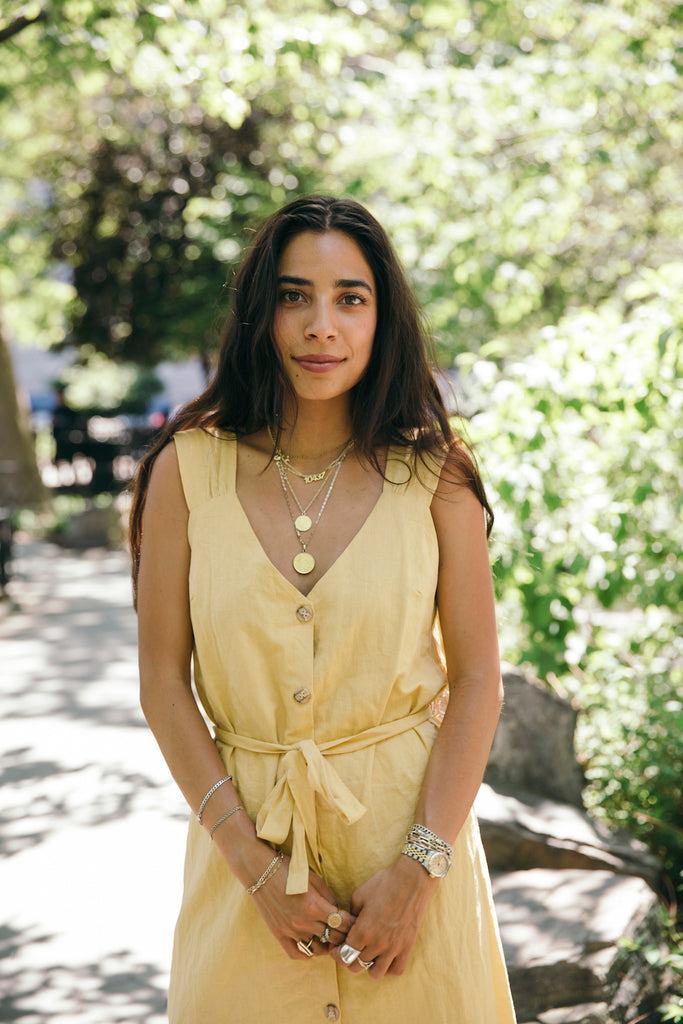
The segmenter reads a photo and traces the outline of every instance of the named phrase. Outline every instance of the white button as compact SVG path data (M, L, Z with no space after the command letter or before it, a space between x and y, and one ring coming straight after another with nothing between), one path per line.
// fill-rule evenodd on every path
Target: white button
M310 700L311 694L309 689L303 687L295 691L293 695L295 700L296 701L301 704L305 704Z
M299 621L303 623L309 622L313 616L313 611L311 607L306 605L302 605L297 609L296 614Z
M325 1009L325 1016L327 1020L331 1021L335 1021L339 1020L340 1014L339 1008L334 1004L328 1004Z

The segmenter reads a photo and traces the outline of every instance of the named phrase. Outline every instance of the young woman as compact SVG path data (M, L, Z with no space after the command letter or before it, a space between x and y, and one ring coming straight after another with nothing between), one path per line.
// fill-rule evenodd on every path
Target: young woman
M289 204L266 222L232 284L233 302L214 379L205 392L177 415L140 467L130 525L139 618L141 705L174 776L192 809L182 906L176 931L169 1006L171 1024L317 1024L326 1020L358 1024L511 1024L514 1014L491 901L488 875L472 806L485 766L502 699L487 539L490 511L475 465L451 430L428 364L426 343L413 299L384 230L361 205L346 199L307 197ZM450 697L441 727L432 720L429 706L448 684ZM434 634L438 616L446 668ZM192 696L191 664L203 713Z

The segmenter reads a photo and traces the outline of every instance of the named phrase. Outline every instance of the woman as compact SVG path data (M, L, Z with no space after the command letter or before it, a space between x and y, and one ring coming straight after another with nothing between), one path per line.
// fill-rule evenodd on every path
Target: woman
M139 618L142 707L172 772L196 816L190 824L182 905L175 938L169 1006L172 1024L305 1024L327 1020L361 1024L426 1020L443 1024L508 1024L514 1017L473 807L502 701L486 533L489 510L478 473L451 429L427 362L425 341L412 297L383 229L361 205L345 199L310 197L297 200L274 215L258 235L232 285L233 303L213 383L176 417L140 467L131 530ZM451 697L440 729L430 718L430 704L448 683ZM447 667L446 676L433 634L437 610ZM191 661L202 707L211 724L210 732L190 690Z

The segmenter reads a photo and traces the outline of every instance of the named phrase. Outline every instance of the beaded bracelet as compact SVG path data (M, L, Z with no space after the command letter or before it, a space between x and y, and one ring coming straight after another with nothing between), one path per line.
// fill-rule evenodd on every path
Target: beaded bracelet
M213 785L204 797L197 813L197 820L201 826L202 823L202 815L207 803L213 794L225 783L232 780L232 775L227 775L227 776L218 781L215 785Z
M247 888L247 893L251 895L264 885L277 871L281 864L284 858L284 853L280 850L257 881Z
M213 839L213 835L217 828L234 814L239 811L243 809L242 805L237 805L222 816L214 823L210 830L209 834L211 839Z

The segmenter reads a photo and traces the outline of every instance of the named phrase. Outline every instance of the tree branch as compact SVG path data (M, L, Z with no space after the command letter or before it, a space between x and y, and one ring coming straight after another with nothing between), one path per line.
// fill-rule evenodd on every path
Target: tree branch
M29 18L22 16L18 17L6 27L0 30L0 43L4 42L14 37L28 26L41 22L47 21L48 17L48 12L47 8L43 8L35 17Z

